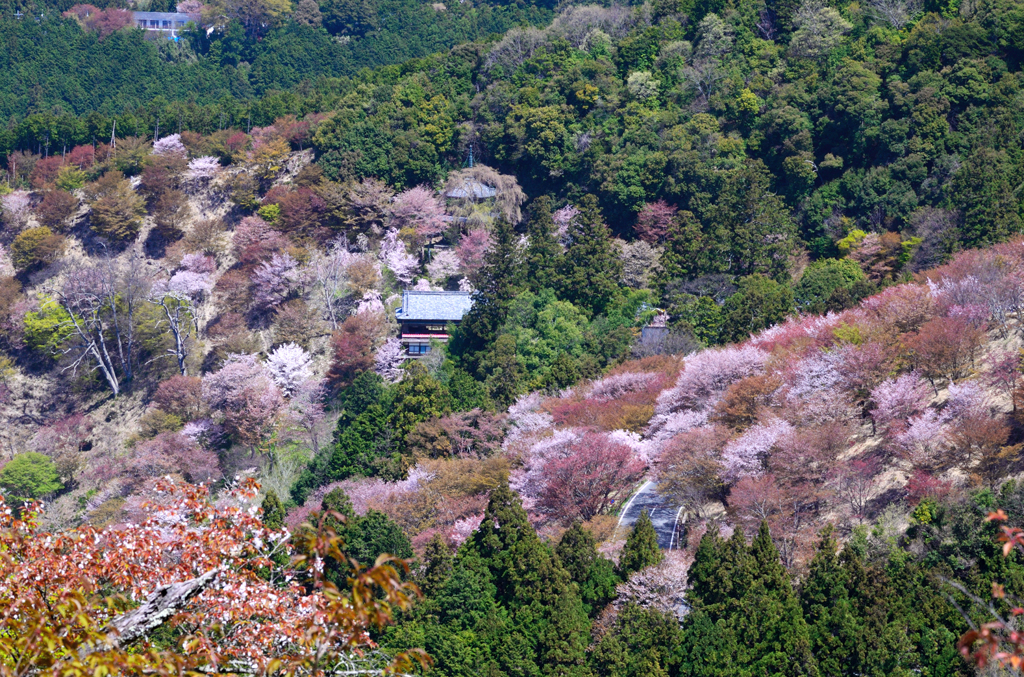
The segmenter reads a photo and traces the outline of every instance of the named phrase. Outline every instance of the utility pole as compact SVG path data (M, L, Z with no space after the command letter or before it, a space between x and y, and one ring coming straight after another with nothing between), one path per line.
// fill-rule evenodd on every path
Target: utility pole
M116 139L115 135L116 129L116 119L113 120L112 127L112 131L111 138L110 147L108 151L108 160L115 155L116 145Z

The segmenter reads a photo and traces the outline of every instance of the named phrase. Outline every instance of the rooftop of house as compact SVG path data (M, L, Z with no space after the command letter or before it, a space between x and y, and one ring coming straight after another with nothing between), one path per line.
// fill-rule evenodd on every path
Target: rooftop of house
M445 321L460 321L473 305L473 292L403 291L402 307L396 311L396 318L400 321L432 320Z
M190 21L194 20L194 15L186 13L174 12L156 12L132 11L134 20L165 20Z
M445 196L449 198L462 199L470 198L475 199L485 199L495 197L497 192L495 188L479 182L474 181L470 181L454 188L445 193Z

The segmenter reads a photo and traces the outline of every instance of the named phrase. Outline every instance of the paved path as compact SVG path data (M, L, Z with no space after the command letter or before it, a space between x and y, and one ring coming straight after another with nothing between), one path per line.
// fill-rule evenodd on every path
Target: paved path
M657 483L649 480L629 499L620 516L617 536L624 539L628 533L628 529L638 520L641 514L645 512L649 514L657 534L659 546L663 549L671 549L678 546L678 538L675 532L677 523L682 516L680 507L672 500L657 493Z

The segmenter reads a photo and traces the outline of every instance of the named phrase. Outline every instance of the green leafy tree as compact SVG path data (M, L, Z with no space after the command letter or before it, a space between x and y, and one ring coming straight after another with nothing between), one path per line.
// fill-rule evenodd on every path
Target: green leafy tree
M780 561L766 524L762 524L757 536L748 549L741 530L737 529L727 543L711 532L703 537L690 570L691 588L688 596L692 609L684 624L686 654L683 659L683 671L695 675L740 675L749 669L754 674L789 675L819 675L799 601L790 584L788 574Z
M648 513L643 512L631 530L619 558L618 571L622 578L628 578L630 574L645 568L659 564L663 561L664 555L658 545L656 532Z
M585 660L590 624L570 574L536 534L516 493L503 484L492 491L481 526L460 548L450 575L440 589L417 610L416 617L392 634L392 646L423 646L434 659L438 673L469 677L473 675L588 675Z
M45 455L33 452L27 452L16 455L0 469L0 486L9 505L44 497L62 489L58 471L53 461Z
M264 525L269 529L280 529L284 526L285 510L274 490L269 490L261 505L262 513L261 519Z
M416 580L425 596L431 597L441 590L451 574L453 569L454 556L450 547L440 533L435 533L424 549L421 567L416 573Z
M322 478L314 482L313 487L326 482L345 479L354 475L368 476L381 475L388 479L397 479L405 473L398 453L402 447L402 438L391 426L390 396L371 405L338 435L337 440L326 457L326 465L322 469L318 466L313 469L314 474Z
M565 299L595 315L603 313L618 290L618 281L621 275L621 261L616 257L611 244L610 233L602 218L596 196L586 195L580 205L580 214L570 222L568 233L570 243L564 256L559 282L561 298Z
M403 441L420 421L443 416L451 412L452 398L448 389L429 373L421 363L414 361L407 364L403 378L395 387L388 421L388 425L398 439Z
M838 290L845 290L847 294L861 282L865 281L866 277L858 264L850 259L822 259L811 264L805 270L794 290L794 295L797 306L804 312L822 313L827 310L829 301Z
M781 284L760 274L756 274L740 279L738 291L726 300L722 309L723 320L722 329L722 339L728 341L742 341L752 334L781 322L789 314L793 311L794 302L793 291L788 285Z
M353 382L339 393L338 402L342 410L342 415L338 423L336 434L342 432L344 427L365 411L372 405L382 400L386 393L386 387L382 377L376 373L368 370L360 373Z
M503 334L513 337L517 358L531 379L527 384L527 390L542 387L551 380L551 370L560 357L577 358L583 357L585 336L588 326L586 317L577 307L566 301L557 300L551 289L544 289L539 295L524 291L511 303ZM559 378L570 378L572 374L564 374L565 370L572 370L573 362L567 363L563 360L561 367L563 372Z
M557 239L557 228L552 217L550 197L542 195L531 204L527 226L527 235L529 242L524 256L525 274L525 282L532 291L539 293L543 289L555 287L563 251Z
M481 378L487 374L480 369L488 350L495 341L506 319L510 303L520 291L522 270L519 247L513 226L503 219L498 219L491 234L491 244L486 253L473 306L460 323L449 344L449 353L457 359L462 367Z
M723 318L723 309L713 298L706 296L695 297L691 295L686 295L687 299L682 303L672 306L672 312L673 322L681 328L690 330L694 337L706 346L714 345L720 342L722 334Z
M988 148L980 148L969 156L963 166L954 178L951 187L951 200L963 213L961 227L963 243L966 247L975 247L1002 241L1021 230L1020 201L1013 178L1016 173L1005 151L998 151Z
M669 226L664 250L660 259L662 287L668 281L679 279L691 279L707 274L725 272L728 268L728 259L725 244L714 232L709 235L705 234L694 214L688 211L682 211L677 214Z
M60 235L54 233L45 225L24 230L15 237L10 247L12 262L17 270L27 270L55 261L64 251L64 238Z
M591 532L577 522L564 532L555 550L560 562L577 585L585 610L592 617L601 611L616 596L616 585L622 581L617 575L612 562L597 553L595 539Z
M485 384L489 398L493 404L500 408L508 408L523 391L522 381L523 375L523 368L517 355L516 343L514 337L508 334L503 334L495 341L492 353L483 361L483 366L487 373Z
M585 652L589 623L569 574L537 536L522 507L518 495L504 485L492 491L483 521L466 546L467 552L475 554L488 564L497 591L496 600L510 612L511 641L527 643L536 665L553 674L574 674L573 668L582 664Z
M63 306L45 296L40 303L40 309L26 314L23 322L25 342L32 349L41 354L57 357L59 348L71 337L73 331L71 317Z
M592 655L592 664L596 674L620 677L666 676L677 673L680 658L679 654L684 638L678 619L670 614L654 609L643 609L630 602L620 612L611 631L601 638Z
M761 274L774 279L785 279L788 275L788 260L793 251L795 228L788 210L781 198L770 191L769 186L771 176L761 162L749 162L740 169L732 173L726 181L710 214L710 219L718 229L728 234L729 273L739 276Z
M371 566L379 556L386 553L400 558L411 559L413 555L411 542L399 526L384 513L370 509L365 515L352 519L346 530L346 553L363 566Z

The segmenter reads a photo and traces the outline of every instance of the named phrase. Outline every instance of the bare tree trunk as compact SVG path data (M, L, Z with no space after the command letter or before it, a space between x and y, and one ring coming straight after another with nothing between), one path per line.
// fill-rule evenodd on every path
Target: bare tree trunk
M84 657L97 651L123 647L155 630L177 613L186 603L199 594L214 581L221 569L213 569L198 577L189 580L160 587L148 596L139 607L116 617L110 622L105 638L105 646L95 644L83 646L79 651L79 656Z

